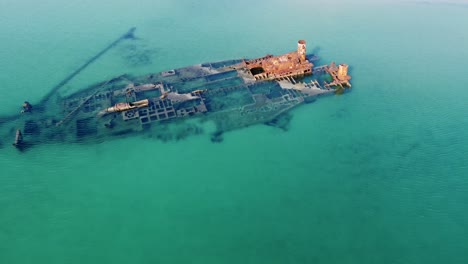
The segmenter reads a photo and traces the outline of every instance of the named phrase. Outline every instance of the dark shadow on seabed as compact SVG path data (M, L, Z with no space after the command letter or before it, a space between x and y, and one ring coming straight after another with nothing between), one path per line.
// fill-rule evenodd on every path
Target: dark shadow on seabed
M134 33L136 29L134 26L125 33L115 40L110 44L94 56L89 59L81 66L76 70L66 77L56 85L36 104L34 104L36 111L43 111L46 107L47 102L65 85L68 83L90 65L100 58L103 55L116 46L120 41L128 39L132 40L135 39ZM19 115L12 115L8 116L0 116L0 125L1 127L4 123L13 121L19 118Z

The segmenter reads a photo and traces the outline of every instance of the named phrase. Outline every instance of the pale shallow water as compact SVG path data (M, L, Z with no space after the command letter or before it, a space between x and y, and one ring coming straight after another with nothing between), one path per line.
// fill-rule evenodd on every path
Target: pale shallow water
M353 91L343 96L327 97L294 110L288 132L261 125L227 133L220 144L211 143L208 135L197 135L181 141L164 143L145 136L135 136L92 145L45 145L20 153L8 146L9 140L3 138L0 153L0 263L442 263L468 263L468 238L468 179L468 164L466 64L468 57L468 6L462 2L455 4L404 2L277 1L260 2L244 1L141 1L137 4L132 1L47 1L43 3L0 0L0 28L3 36L0 45L0 113L15 113L23 100L37 101L58 82L118 36L136 25L139 40L120 44L63 88L63 94L123 73L144 74L209 61L276 54L293 50L298 39L307 39L309 49L318 52L325 64L332 60L351 64Z

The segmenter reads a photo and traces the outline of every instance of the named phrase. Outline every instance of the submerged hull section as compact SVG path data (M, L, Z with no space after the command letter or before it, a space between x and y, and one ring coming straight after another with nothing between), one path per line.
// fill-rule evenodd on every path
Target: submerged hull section
M193 124L186 125L178 132L169 128L170 124L182 124L191 119L203 122L209 120L217 125L212 137L212 141L221 141L220 135L224 132L258 123L268 123L292 108L321 95L337 93L340 89L350 85L347 70L333 64L313 68L311 57L305 56L305 41L300 41L297 53L293 52L278 56L268 55L262 58L251 60L236 59L213 63L206 63L137 77L121 76L87 88L65 98L60 98L57 105L44 105L34 106L32 111L22 114L8 130L14 136L17 147L42 143L67 142L91 142L102 141L114 136L120 136L145 131L162 139L179 138L195 133L200 133L201 129Z

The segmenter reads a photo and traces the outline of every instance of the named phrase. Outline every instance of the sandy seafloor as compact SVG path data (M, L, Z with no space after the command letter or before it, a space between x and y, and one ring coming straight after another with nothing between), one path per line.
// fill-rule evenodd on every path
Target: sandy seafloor
M136 25L139 40L120 44L64 87L63 93L124 73L145 74L210 61L277 54L294 50L298 39L307 39L309 51L319 52L321 63L345 62L351 65L353 91L343 96L327 97L295 109L288 132L261 124L225 134L223 143L211 143L208 134L194 136L181 141L163 142L139 135L92 145L66 144L43 145L22 153L9 146L11 139L2 138L0 153L0 264L41 263L341 263L468 263L468 107L467 71L468 51L468 5L465 1L447 2L387 1L161 1L157 0L133 1L56 0L36 1L0 0L0 114L14 114L24 100L36 102L57 83L127 29Z

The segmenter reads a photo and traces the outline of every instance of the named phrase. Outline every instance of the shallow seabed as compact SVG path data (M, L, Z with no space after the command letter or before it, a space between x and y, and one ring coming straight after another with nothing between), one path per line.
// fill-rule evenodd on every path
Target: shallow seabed
M181 141L162 142L146 136L134 136L92 145L43 145L21 154L11 147L8 139L1 139L0 161L0 263L317 263L468 263L468 209L468 161L466 65L468 58L468 5L463 2L433 1L278 1L125 1L26 1L0 0L0 27L3 37L0 43L0 114L14 114L24 100L37 101L58 82L119 35L136 25L139 40L120 44L63 88L62 93L70 93L86 85L124 73L143 74L204 62L243 57L255 57L294 50L297 39L307 39L309 51L318 52L324 64L333 61L351 64L353 91L342 96L327 97L295 109L288 131L261 125L227 133L222 143L211 143L208 134L194 136Z

